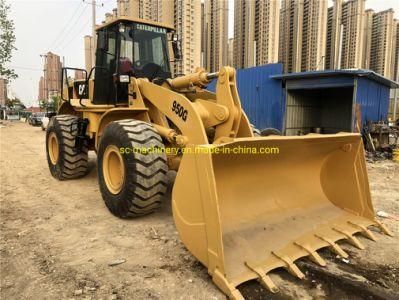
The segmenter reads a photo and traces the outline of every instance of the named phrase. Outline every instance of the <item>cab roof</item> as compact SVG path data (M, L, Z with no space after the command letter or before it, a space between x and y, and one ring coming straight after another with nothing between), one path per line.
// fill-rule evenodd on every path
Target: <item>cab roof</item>
M124 21L138 23L149 25L151 25L164 28L171 30L174 30L174 27L168 24L147 20L136 18L126 17L125 16L121 17L115 18L108 22L104 24L97 26L96 31L109 26L113 24L118 23Z

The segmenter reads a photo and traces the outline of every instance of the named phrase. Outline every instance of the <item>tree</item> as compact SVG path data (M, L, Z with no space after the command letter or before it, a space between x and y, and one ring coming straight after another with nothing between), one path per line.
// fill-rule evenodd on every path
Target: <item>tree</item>
M45 109L47 111L57 111L58 109L59 104L60 100L60 96L52 96L50 101L44 100L39 100L39 106L41 109Z
M14 22L8 19L8 15L10 7L9 5L6 5L5 0L0 0L0 77L4 78L9 80L16 79L18 76L13 69L5 66L11 61L12 55L12 51L16 49L14 45L16 39L14 32Z
M42 109L46 109L48 104L47 105L47 101L45 100L39 100L39 107Z
M52 98L51 105L52 105L51 107L52 111L58 111L59 105L60 105L61 97L59 96L53 96Z
M7 99L6 102L6 107L11 110L22 110L26 108L25 106L20 99L16 98L14 99Z

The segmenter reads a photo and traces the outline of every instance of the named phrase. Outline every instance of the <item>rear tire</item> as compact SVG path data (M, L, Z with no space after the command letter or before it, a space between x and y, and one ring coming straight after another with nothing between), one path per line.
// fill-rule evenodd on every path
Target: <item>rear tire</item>
M113 122L107 126L101 138L98 153L98 177L101 194L106 205L113 215L123 218L137 217L151 213L157 209L160 205L167 188L167 173L168 169L162 139L150 124L136 120L121 120ZM145 154L136 152L127 153L129 149L155 149L156 147L162 150ZM125 152L121 154L121 148Z
M87 143L84 144L81 151L77 151L75 148L75 139L77 135L77 126L72 124L77 122L78 118L77 116L69 115L58 115L50 120L46 133L46 148L48 165L52 176L59 180L64 180L82 177L87 174L88 166L88 152Z

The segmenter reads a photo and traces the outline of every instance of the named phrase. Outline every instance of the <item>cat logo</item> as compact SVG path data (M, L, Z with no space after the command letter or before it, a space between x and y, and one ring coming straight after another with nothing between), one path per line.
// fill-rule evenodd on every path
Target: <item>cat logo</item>
M79 84L78 91L79 96L80 96L84 95L86 87L86 86L85 84L81 84L80 86Z

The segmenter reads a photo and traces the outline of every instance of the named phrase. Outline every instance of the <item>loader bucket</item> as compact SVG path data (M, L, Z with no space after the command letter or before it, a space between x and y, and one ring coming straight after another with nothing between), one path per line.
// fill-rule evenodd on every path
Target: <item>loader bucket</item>
M386 228L375 220L370 194L362 142L360 135L343 133L335 135L312 135L293 137L280 136L236 139L230 143L218 145L191 146L183 156L173 190L172 201L174 220L182 240L191 253L206 266L216 285L232 299L242 298L237 286L245 281L256 279L273 293L278 289L267 274L274 269L284 268L293 275L303 279L304 275L295 264L295 260L307 256L318 265L326 265L316 250L327 247L342 257L348 256L336 242L345 239L358 248L364 247L354 234L360 233L371 239L376 239L367 226L376 225L388 235ZM264 154L274 148L276 153Z

